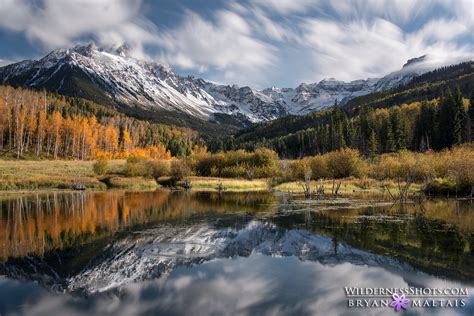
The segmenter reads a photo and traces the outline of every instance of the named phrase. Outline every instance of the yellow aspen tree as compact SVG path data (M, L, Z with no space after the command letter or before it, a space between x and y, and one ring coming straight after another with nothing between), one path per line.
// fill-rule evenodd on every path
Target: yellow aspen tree
M58 157L59 148L61 143L61 137L60 133L63 119L61 114L59 112L55 111L54 111L51 117L50 121L52 133L53 141L53 155L54 159L57 159Z
M37 125L36 146L36 156L39 156L41 152L43 147L43 143L46 133L46 122L47 118L46 114L44 110L40 109L37 114Z
M2 113L0 116L0 151L4 150L3 149L4 143L4 133L7 128L6 123L6 115L2 115L7 112L7 108L4 99L0 98L0 113Z
M34 140L35 135L37 127L37 121L35 113L35 107L31 106L28 114L27 131L27 137L25 146L25 150L28 151L30 145Z
M132 146L132 142L130 134L128 131L129 130L125 127L123 131L122 146L122 148L123 152L127 153L131 148Z
M99 130L96 117L95 116L91 116L88 120L88 124L90 129L89 152L89 156L90 158L94 157L96 151L98 146L98 142L99 140L98 138Z
M110 125L105 128L105 149L105 150L111 153L115 153L118 149L119 146L118 137L119 134L117 129Z
M17 158L19 158L23 153L25 138L24 136L25 132L27 111L26 106L20 103L21 104L17 107L17 110L15 116L15 135L17 150Z

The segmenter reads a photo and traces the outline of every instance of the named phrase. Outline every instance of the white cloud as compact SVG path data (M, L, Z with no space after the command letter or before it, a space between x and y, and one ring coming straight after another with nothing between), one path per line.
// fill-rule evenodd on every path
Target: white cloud
M164 49L161 59L166 61L173 65L188 69L207 70L211 67L221 74L215 79L219 81L242 82L246 79L248 83L257 83L253 79L258 77L264 67L271 65L275 58L275 49L272 45L257 38L252 34L251 26L239 15L228 10L220 10L215 13L215 20L206 20L202 17L192 12L187 12L182 24L175 28L161 33L161 45Z
M0 27L9 29L15 31L23 31L25 28L25 22L32 18L30 5L27 1L23 0L0 0L0 7L2 8L0 11Z
M289 14L297 12L302 12L313 6L315 6L320 2L317 0L253 0L252 2L256 5L268 8L282 14Z
M459 36L465 34L469 32L468 26L456 20L447 20L442 19L430 21L423 26L420 30L415 33L415 37L416 36L425 41L450 41L455 39Z
M296 38L295 30L289 25L275 21L267 10L263 7L256 5L250 5L244 6L238 3L232 3L229 7L230 10L244 17L246 21L250 24L254 33L259 35L268 40L285 41L297 39Z
M429 22L418 31L411 33L406 33L398 26L384 19L378 18L372 22L358 21L345 24L327 20L308 18L302 25L304 33L301 43L311 48L313 59L309 61L311 73L306 76L307 81L319 80L323 77L334 77L344 80L351 80L359 78L378 77L400 68L408 59L428 54L440 62L442 58L455 60L461 56L472 56L467 47L461 47L452 42L457 36L464 34L467 30L465 26L455 21L442 20Z
M435 3L434 1L418 0L401 0L397 1L391 0L342 0L338 1L331 1L330 4L331 9L340 17L344 19L349 19L366 20L375 17L383 18L395 23L404 23L416 19L425 12L429 12L429 8Z
M72 1L40 0L0 0L0 28L22 33L31 41L47 50L54 48L70 46L79 41L95 40L99 45L111 46L126 42L131 46L136 57L149 58L146 52L155 51L155 57L176 67L183 73L192 72L218 82L252 85L262 88L268 85L294 86L302 81L313 82L328 77L349 80L383 75L400 68L408 59L426 54L436 56L436 60L473 56L474 0L344 0L332 1L310 0L248 0L244 2L223 2L222 7L206 13L185 9L175 23L164 27L157 21L153 22L141 14L141 1L127 0L76 0Z
M49 49L67 46L84 37L91 37L101 43L116 44L126 41L140 46L144 43L153 41L155 26L139 15L141 1L125 0L81 0L67 1L45 0L39 2L20 0L0 0L0 27L19 32L23 32L28 39L43 46L45 49Z
M8 65L15 62L14 60L5 59L1 59L0 57L0 67L7 65Z
M326 77L335 77L342 80L351 80L370 77L378 77L399 69L408 59L429 54L432 61L439 65L472 57L473 43L472 36L474 12L474 1L436 0L430 1L420 0L402 1L386 0L289 1L273 1L253 0L252 4L266 12L273 10L278 12L284 18L278 18L277 26L283 29L289 25L296 25L296 30L292 30L290 37L280 37L288 42L279 47L279 59L283 56L293 64L305 63L306 67L299 67L297 71L293 71L292 67L281 66L283 71L305 82L314 82ZM471 40L458 40L463 37L471 38Z
M306 79L310 81L320 77L335 77L342 80L349 80L358 78L373 77L377 76L386 69L395 69L400 66L400 58L405 61L410 55L404 44L404 38L402 30L395 25L385 20L378 19L373 23L355 22L342 25L329 21L314 19L308 19L303 23L304 35L302 41L311 48L313 57L312 61L315 73L312 77ZM403 54L394 59L394 54Z

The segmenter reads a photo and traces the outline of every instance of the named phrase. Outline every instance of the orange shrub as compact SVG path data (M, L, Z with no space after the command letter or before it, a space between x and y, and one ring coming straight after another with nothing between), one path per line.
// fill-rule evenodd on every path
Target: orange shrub
M328 169L331 177L336 178L341 178L353 176L354 177L361 177L366 175L367 171L367 166L366 162L362 159L359 152L354 149L347 148L336 151L334 151L324 155L327 160Z

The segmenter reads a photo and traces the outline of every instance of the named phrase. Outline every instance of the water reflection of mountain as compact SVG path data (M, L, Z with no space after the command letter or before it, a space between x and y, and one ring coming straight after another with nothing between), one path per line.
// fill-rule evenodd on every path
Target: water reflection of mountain
M92 242L94 240L110 236L116 232L132 227L168 221L178 221L188 220L193 216L202 216L208 213L214 215L222 213L248 213L253 214L268 209L274 197L270 194L227 194L220 196L212 193L188 194L173 194L168 191L142 192L118 192L84 193L57 193L20 196L8 199L0 200L0 249L1 259L6 260L12 257L22 257L28 255L42 255L50 251Z
M83 291L87 293L110 288L131 282L155 278L179 266L195 265L216 258L223 258L261 253L272 256L295 256L303 260L316 261L330 265L348 262L358 265L381 266L399 270L414 269L458 279L474 280L472 242L472 211L468 204L431 202L425 203L423 211L413 204L402 209L388 205L372 207L363 204L351 209L351 201L310 203L296 200L285 201L270 194L172 194L168 192L105 192L92 194L82 193L24 196L1 201L0 237L4 263L0 265L4 274L17 279L37 280L46 287L55 291Z
M217 228L204 222L182 225L163 225L125 236L115 241L98 254L81 270L69 277L64 274L60 275L56 269L61 263L52 264L52 258L28 258L4 265L7 274L18 279L35 279L48 288L57 291L79 291L85 293L102 291L133 282L156 278L180 266L189 266L199 264L217 258L224 258L240 256L246 257L255 253L259 253L271 256L295 256L303 260L309 260L331 265L347 262L358 265L379 266L390 267L394 269L410 269L410 267L390 258L377 255L351 247L342 241L335 246L331 238L296 229L288 230L267 222L251 220L245 223L240 221L231 226ZM68 257L66 253L63 259Z

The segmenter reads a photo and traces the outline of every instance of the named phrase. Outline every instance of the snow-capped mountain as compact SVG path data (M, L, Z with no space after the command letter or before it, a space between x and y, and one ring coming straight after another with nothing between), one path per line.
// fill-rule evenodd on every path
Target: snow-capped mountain
M294 89L288 88L271 88L261 91L266 95L284 105L290 114L301 115L331 107L337 99L338 104L343 104L352 98L370 93L376 91L375 87L378 79L358 80L347 83L342 81L338 81L333 78L324 79L318 83L307 84L303 83Z
M378 266L389 267L393 270L412 270L410 264L355 248L343 242L337 243L337 252L332 238L297 229L288 230L267 222L259 221L251 221L237 227L220 228L204 223L176 227L160 226L127 236L109 245L96 257L91 259L85 268L72 276L63 277L41 258L25 257L23 265L11 264L0 265L9 277L21 280L34 280L54 292L72 292L88 294L102 292L136 282L158 278L169 273L178 267L198 265L217 258L247 257L253 254L282 257L294 256L302 260L312 261L327 265L335 265L347 262L355 265Z
M411 59L399 70L391 73L381 78L371 78L364 80L356 80L349 82L339 81L333 78L324 79L318 83L307 84L303 83L294 89L290 88L270 88L260 91L265 95L269 96L272 100L277 101L291 114L302 115L331 107L336 100L340 106L353 98L375 92L390 90L409 83L415 77L444 65L443 63L433 62L425 56Z
M432 69L414 67L423 61L424 57L409 61L401 70L379 79L356 80L348 83L327 78L318 83L302 84L295 88L272 88L260 90L232 85L220 85L190 76L185 77L176 75L171 68L163 64L135 59L128 55L127 46L106 50L96 48L93 44L86 46L79 46L69 49L57 49L38 61L24 61L0 68L0 81L24 87L39 88L43 87L61 94L76 96L115 106L139 107L148 111L163 110L172 112L176 111L205 120L214 120L217 113L236 115L252 122L266 121L290 114L300 115L330 107L337 100L341 105L352 98L373 92L390 89L409 82L414 76Z
M214 113L241 114L253 122L272 119L287 114L284 108L259 92L246 87L216 85L199 78L178 76L168 66L154 62L138 60L127 55L127 47L122 46L114 50L105 50L99 49L92 45L86 46L77 46L71 49L57 49L38 61L25 61L0 68L0 81L26 87L38 88L43 87L61 94L78 96L102 103L106 100L115 105L139 106L148 110L156 110L177 111L203 119L210 119Z

